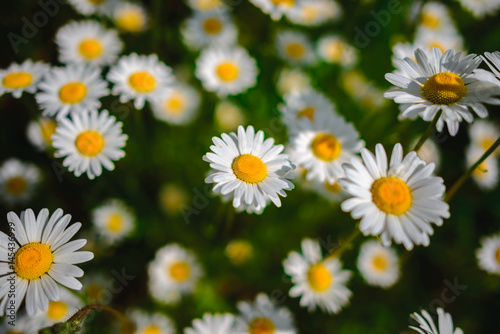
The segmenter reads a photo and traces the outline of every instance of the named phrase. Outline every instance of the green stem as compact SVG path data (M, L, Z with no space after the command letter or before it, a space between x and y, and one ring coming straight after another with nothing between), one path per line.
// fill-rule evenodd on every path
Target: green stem
M355 230L343 241L339 247L329 252L331 252L332 253L328 256L329 260L331 258L339 258L341 255L356 238L357 236L361 234L361 232L359 228L359 224L357 224Z
M435 116L425 132L420 138L416 144L413 149L413 151L418 152L425 142L432 134L435 128L436 124L442 113L441 109Z

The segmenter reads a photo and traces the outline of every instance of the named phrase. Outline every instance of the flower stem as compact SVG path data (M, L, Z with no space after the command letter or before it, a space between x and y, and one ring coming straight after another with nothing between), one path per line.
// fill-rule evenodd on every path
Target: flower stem
M429 125L427 129L423 135L420 138L416 144L413 149L413 151L418 152L425 142L432 134L435 128L436 124L442 113L442 110L439 110Z
M330 252L332 253L328 256L329 260L331 258L339 258L341 255L350 245L356 238L357 236L361 234L361 232L359 229L359 224L357 224L355 230L342 242L338 248L332 249Z

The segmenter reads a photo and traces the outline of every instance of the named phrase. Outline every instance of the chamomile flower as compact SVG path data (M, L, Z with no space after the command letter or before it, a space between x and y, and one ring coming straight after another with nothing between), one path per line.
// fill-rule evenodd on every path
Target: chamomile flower
M500 129L497 125L490 121L480 120L470 125L468 129L471 144L477 147L484 152L488 150L500 136ZM500 150L496 149L493 153L494 156L498 156Z
M196 68L195 75L201 81L204 88L208 91L214 92L221 97L229 95L236 95L244 92L255 85L258 72L256 61L251 57L245 49L236 46L231 48L225 47L217 47L206 49L202 52L196 63Z
M161 208L169 215L173 215L172 216L180 214L184 208L188 205L188 201L190 200L190 196L188 192L182 187L178 185L174 184L164 184L161 188L159 194L159 200Z
M111 94L120 96L120 102L124 103L134 99L134 105L136 109L141 109L144 107L146 100L150 101L156 97L165 88L169 86L173 83L173 77L171 69L158 59L158 55L154 54L147 56L134 53L129 55L120 57L117 64L112 67L107 75L107 79L114 84Z
M203 273L202 269L193 253L189 251L177 244L169 244L157 250L154 260L148 264L149 285L148 283L150 295L157 301L168 304L174 304L178 302L182 296L192 293L196 285Z
M296 0L250 0L250 2L261 9L263 13L269 14L272 20L280 20L284 14L296 5Z
M6 69L0 69L0 96L6 93L11 93L13 97L17 99L21 97L24 91L32 94L36 92L38 84L44 75L50 68L50 66L42 62L34 62L29 59L20 64L13 63Z
M285 68L280 71L278 79L276 84L277 90L281 95L287 94L288 93L297 92L310 87L311 85L311 80L309 76L303 71L299 68Z
M423 50L419 49L415 51L415 60L408 58L396 60L399 72L385 74L387 80L398 87L385 91L384 96L401 104L400 108L401 112L400 118L411 118L417 115L430 122L441 109L443 111L436 125L438 130L442 132L445 122L449 132L453 137L457 134L460 122L464 119L471 124L474 118L469 108L473 110L479 117L484 118L489 115L483 103L500 104L500 100L491 96L500 94L500 87L490 82L481 79L474 71L481 63L481 59L472 54L462 57L462 53L457 53L453 50L449 50L443 55L438 48L434 48L431 57L427 56Z
M322 182L334 183L338 177L343 175L342 164L351 161L364 145L364 141L360 140L357 132L352 124L347 122L340 116L333 113L316 113L312 121L306 117L302 117L297 124L298 130L290 139L289 153L292 163L307 170L306 179L310 181L315 180Z
M295 187L288 179L293 177L290 172L294 167L285 155L281 153L284 149L283 145L274 145L274 139L269 138L264 141L264 133L260 131L256 133L252 126L248 126L246 130L240 125L237 133L221 134L221 139L217 137L212 138L214 145L209 148L213 151L203 156L203 160L210 163L213 172L205 179L205 183L215 183L214 191L223 195L232 194L233 198L233 206L237 209L242 203L259 208L264 208L267 204L266 199L270 199L278 208L282 205L278 195L286 197L285 190L291 190Z
M322 197L333 203L339 203L343 200L346 199L347 195L343 190L341 186L336 181L332 183L325 181L321 182L316 180L310 182L306 182L303 184L303 188L309 190L313 191L318 194Z
M253 257L254 250L253 246L249 241L245 240L231 240L225 248L224 253L233 264L237 265L241 265L245 263Z
M115 30L106 29L106 27L96 21L88 20L89 21L72 22L60 28L56 34L55 41L59 49L59 60L63 63L69 64L70 63L77 64L84 63L99 66L107 65L114 63L123 46Z
M118 6L118 0L68 0L71 6L73 6L75 10L84 15L101 14L110 14L112 9Z
M197 115L200 104L200 96L197 90L185 84L177 83L169 88L165 89L163 93L158 94L152 101L152 108L153 114L157 119L173 125L185 125L191 123Z
M382 246L379 241L374 240L370 240L361 245L357 262L357 266L363 277L368 284L384 288L389 288L395 284L398 280L400 275L400 271L398 257L396 251L392 248Z
M119 243L124 238L130 235L134 227L135 216L131 208L128 207L123 201L115 199L107 201L102 205L94 209L91 213L93 226L96 231L101 237L103 242L108 245Z
M192 327L186 328L184 330L184 334L217 334L221 333L226 334L235 334L235 317L231 314L211 314L205 313L201 319L195 319L192 323Z
M263 206L258 203L254 202L248 205L245 201L241 201L240 205L234 207L236 212L239 213L245 212L248 214L252 214L261 215L264 211L265 208L269 205L271 201L269 197L265 197L265 202ZM221 201L224 203L232 202L234 198L235 192L236 191L232 191L226 194L221 195L221 188L214 188L213 193L215 196L220 195L221 197Z
M223 100L216 105L214 115L214 119L217 126L220 130L225 131L231 131L237 129L238 126L245 123L246 118L242 109L236 104L228 100Z
M136 327L134 334L172 334L176 333L174 322L168 317L161 313L157 313L149 314L140 310L136 309L128 312L129 316L134 323Z
M314 64L317 61L313 46L309 38L303 33L288 30L278 33L276 43L277 53L283 60L292 65L301 65L305 66Z
M5 204L12 205L20 203L24 203L31 199L41 179L41 174L40 169L33 164L29 163L24 163L19 160L11 157L0 165L0 198Z
M354 219L361 219L359 227L364 235L379 236L384 246L390 246L393 239L398 244L403 244L407 250L413 249L414 245L429 245L429 236L433 234L431 223L441 226L444 218L450 218L449 205L442 200L445 190L442 177L433 176L434 164L427 165L417 156L416 152L410 152L403 158L403 152L401 144L395 144L389 165L385 149L381 144L377 144L375 156L365 148L361 149L362 163L354 159L343 165L346 176L338 181L344 190L352 197L344 201L341 205L342 211L349 212Z
M125 1L119 3L119 5L114 7L111 15L114 22L116 26L120 31L128 33L138 33L146 29L148 21L148 17L145 8L139 4Z
M40 92L35 95L36 101L39 104L44 116L55 116L60 117L65 116L71 112L77 113L99 108L101 105L100 98L109 94L106 82L100 78L100 69L83 64L79 65L69 65L65 67L54 68L46 73L39 85Z
M181 31L185 44L192 49L197 50L212 45L232 45L236 42L237 36L237 30L228 13L223 11L215 10L211 11L195 12L192 17L187 20L182 27Z
M480 164L473 172L471 176L474 181L481 189L486 191L494 189L498 184L499 169L498 165L498 161L495 156L490 156ZM466 153L466 166L469 167L473 165L483 154L484 150L475 146L476 145L472 145L467 148Z
M416 312L411 315L412 318L418 322L419 327L411 326L409 328L414 330L421 334L463 334L463 331L459 328L454 328L453 322L452 318L450 314L445 312L442 308L437 308L438 319L438 323L437 328L429 313L425 310L421 311L422 316Z
M432 53L432 49L435 47L439 49L444 54L447 50L452 49L458 52L464 51L464 42L463 38L457 30L452 29L437 31L422 30L417 32L414 43L414 49L408 55L402 56L397 57L402 59L407 56L414 59L414 50L420 48L424 50L429 58Z
M26 134L29 141L32 145L40 151L47 150L52 148L52 135L55 134L57 123L54 119L46 117L42 117L35 121L30 121L26 130Z
M500 234L496 234L488 237L483 237L480 241L481 247L476 250L476 257L478 262L478 266L483 270L491 274L500 275Z
M237 307L241 314L238 320L237 329L237 334L253 334L262 333L285 334L297 334L294 324L293 316L287 308L283 307L279 307L266 295L260 292L253 303L242 301L238 302Z
M35 328L39 329L51 326L57 323L66 321L80 309L84 306L81 300L76 296L67 290L66 288L60 289L60 297L58 301L54 301L50 300L48 303L48 307L46 311L38 313L30 320Z
M287 19L294 24L312 27L313 26L319 26L329 22L338 20L342 14L342 10L336 1L330 0L307 0L303 1L298 1L296 5L287 10L285 14Z
M425 29L435 31L446 30L450 28L454 28L454 24L450 15L448 8L443 4L435 1L431 1L426 3L422 8L419 22L419 29Z
M328 35L319 39L317 43L317 51L321 59L328 63L338 64L343 67L350 67L357 63L357 52L355 48L344 41L340 36L334 35Z
M76 251L86 244L85 238L68 242L78 231L82 227L81 223L75 223L68 227L71 217L68 213L64 217L61 209L56 210L49 219L49 213L48 209L42 209L36 218L32 209L27 209L18 217L13 211L7 214L8 223L14 227L14 237L19 242L13 243L6 234L0 231L0 260L4 263L0 263L0 316L4 316L7 305L14 304L16 312L26 295L26 300L25 304L28 315L32 316L39 310L44 312L48 310L49 301L58 301L63 294L57 284L58 283L74 290L80 290L83 285L74 277L81 277L84 273L76 264L87 262L93 258L93 253L85 251ZM8 279L14 275L15 280L15 297L8 296L9 287L11 283ZM14 258L9 258L7 246L14 248Z
M323 258L320 246L317 241L309 239L304 239L301 244L302 254L294 251L289 253L287 259L283 260L283 265L285 273L290 276L294 285L289 292L290 297L301 297L300 302L300 306L307 307L310 312L314 310L318 307L323 311L330 313L339 313L349 302L352 293L346 286L352 274L350 271L343 270L341 262L336 258Z
M125 152L122 150L128 137L127 135L122 133L122 122L117 122L115 116L110 116L106 110L99 112L94 110L71 115L71 119L67 118L62 118L56 130L56 134L52 136L53 146L56 150L55 157L65 157L63 164L78 177L86 172L89 179L93 179L102 174L102 167L110 171L114 170L114 166L113 162L118 160L125 156Z
M435 171L439 170L441 163L441 153L438 145L431 139L427 139L421 147L417 153L418 157L424 161L427 164L433 163L435 166ZM415 138L411 143L409 148L413 148L418 142L418 138Z
M459 0L459 1L463 8L469 11L477 19L482 19L488 15L495 15L500 8L500 0L483 0L479 1L475 0Z
M109 274L105 275L101 272L88 274L82 279L83 291L85 298L86 304L106 304L110 303L114 295L111 291L114 290L113 285L114 281Z
M223 0L187 0L187 3L193 10L198 11L203 11L220 10L224 10L226 7Z

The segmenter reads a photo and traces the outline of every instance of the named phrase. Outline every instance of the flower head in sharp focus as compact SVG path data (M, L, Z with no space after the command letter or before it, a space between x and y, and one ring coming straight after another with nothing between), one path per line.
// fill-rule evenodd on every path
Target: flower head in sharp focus
M205 313L201 319L195 319L192 323L192 327L186 328L184 330L184 334L217 334L221 333L226 334L235 334L235 317L231 314L211 314Z
M174 322L168 317L161 313L157 313L149 314L143 311L137 309L133 309L127 313L136 326L135 334L176 334L175 326Z
M459 0L459 1L463 8L467 10L477 19L484 19L485 16L490 15L495 15L500 8L500 1L496 0L483 0L479 1L475 0Z
M93 179L102 174L102 167L110 171L114 170L114 166L113 162L125 157L125 153L122 149L125 145L128 136L122 133L122 123L117 121L114 116L110 116L106 110L100 112L94 111L84 112L77 114L72 114L71 118L62 118L57 126L56 133L52 138L55 151L55 157L64 157L63 166L67 167L78 177L86 172L89 179Z
M487 237L483 237L480 241L481 247L476 250L476 256L478 263L479 268L491 274L500 275L500 233Z
M421 315L416 312L411 315L412 318L417 321L419 327L411 326L408 327L414 330L421 334L463 334L463 331L459 328L454 328L453 322L452 318L450 314L445 312L442 308L437 308L438 320L438 325L437 328L432 318L429 313L425 310L421 310Z
M181 29L181 31L185 44L189 47L195 50L212 45L231 45L235 44L237 38L238 32L228 13L224 11L214 10L210 11L195 12L184 24Z
M58 301L49 301L48 309L44 312L37 313L30 321L35 328L39 329L54 325L56 323L62 322L66 321L80 309L84 306L81 300L76 296L66 289L60 289L60 297Z
M50 68L50 66L42 62L34 62L29 59L20 64L13 63L6 69L0 69L0 96L6 93L11 93L14 98L20 98L24 92L30 93L32 94L36 92L37 86L44 75Z
M29 141L37 150L42 151L52 149L52 141L51 137L56 131L57 124L56 120L51 118L46 117L42 117L35 121L30 121L26 130L26 135Z
M306 66L314 64L317 60L312 42L305 34L296 31L286 30L278 33L276 43L277 53L283 60L292 65L297 65Z
M379 241L373 240L369 240L361 245L357 262L357 266L364 279L369 285L378 286L386 289L392 287L398 280L400 276L399 260L396 251L392 248L382 246Z
M111 15L114 22L116 26L120 31L133 34L138 33L146 29L148 21L148 17L145 9L141 4L123 1L119 5L114 7Z
M41 179L41 174L40 169L33 164L29 163L24 163L19 160L11 157L0 165L0 199L6 204L11 205L26 202L32 198Z
M64 217L61 209L56 210L49 219L48 209L42 209L36 218L32 209L27 209L18 217L13 211L7 214L8 221L14 228L13 237L17 242L12 242L10 237L0 231L0 262L0 316L4 315L7 305L15 304L15 310L19 309L21 303L26 295L26 308L28 315L33 316L38 310L47 311L49 306L49 301L58 301L60 297L60 289L55 282L78 291L83 285L74 277L81 277L84 273L80 268L74 265L92 260L93 254L89 251L76 251L86 244L86 239L68 241L81 229L82 223L75 223L68 227L71 217L68 213ZM15 296L11 297L8 293L11 282L7 280L12 276L15 276ZM10 259L8 247L14 247L14 256Z
M59 60L63 63L75 63L73 64L85 63L98 66L108 65L114 63L123 46L116 31L107 29L105 26L96 21L88 20L87 21L71 22L59 29L56 35L55 40L59 50Z
M100 69L83 64L78 65L69 65L65 67L54 68L46 73L39 85L40 91L35 96L37 103L39 104L44 116L54 116L61 117L73 112L82 112L87 110L98 109L101 105L100 98L109 94L108 84L100 78L101 73Z
M191 123L197 115L201 100L200 95L197 90L186 84L177 83L168 88L166 88L163 93L158 94L152 101L152 110L155 117L160 120L173 125L185 125Z
M492 53L488 52L485 52L485 54L482 58L494 74L494 79L488 79L490 80L494 83L498 85L500 85L500 51L496 51Z
M215 183L214 191L223 195L231 194L233 198L233 205L236 209L242 204L253 206L258 210L264 208L267 204L270 199L278 208L282 205L278 195L286 197L285 190L291 190L295 187L288 179L293 177L290 172L294 167L286 155L281 153L284 149L283 145L274 145L274 139L270 138L264 140L264 133L260 131L256 133L252 126L248 126L246 131L241 125L238 129L238 133L222 134L221 138L213 137L214 145L209 148L213 151L203 156L203 160L210 163L213 172L205 179L205 183Z
M264 13L269 14L272 20L280 20L284 14L296 5L297 0L250 0L255 6L260 8Z
M478 186L478 187L484 191L490 191L496 188L498 184L499 172L498 159L494 156L489 156L473 171L471 176L474 181ZM472 144L467 148L465 153L466 159L466 168L470 167L484 154L484 150Z
M107 79L114 84L111 94L120 96L120 102L124 103L134 99L134 105L136 109L141 109L144 107L146 100L151 101L164 89L171 85L174 79L171 69L158 59L157 54L147 55L139 55L133 53L127 56L123 56L119 59L117 64L112 67L107 75Z
M83 15L87 15L98 14L103 15L110 14L113 8L115 8L118 4L118 0L67 0L74 8L78 12Z
M444 218L450 218L449 205L442 200L445 190L442 177L433 176L434 164L425 164L414 151L409 153L403 158L403 152L401 144L395 144L389 164L388 164L386 151L381 144L376 144L375 156L367 149L361 149L362 162L354 159L343 165L346 176L338 181L342 187L351 197L341 204L342 211L351 212L352 218L361 220L359 227L364 235L380 236L383 246L390 246L393 240L398 244L403 244L407 250L413 249L414 245L429 245L430 241L429 236L433 234L431 223L441 226Z
M336 1L326 0L318 0L314 1L298 1L297 5L293 6L285 12L286 17L291 23L310 27L322 25L339 19L342 15L342 10Z
M101 236L104 243L108 245L115 244L119 242L132 233L134 227L135 215L132 210L123 201L115 199L107 201L102 205L94 209L91 214L92 216L92 221L95 231Z
M353 273L342 269L342 264L337 257L323 258L320 246L317 241L309 239L304 239L301 244L302 254L293 251L289 253L287 259L283 260L283 265L285 273L290 276L294 285L289 292L290 297L301 297L300 304L303 307L307 307L309 311L313 311L317 307L328 313L339 313L349 302L352 292L345 286Z
M439 48L434 48L429 58L422 49L415 50L415 60L408 58L396 60L397 70L393 73L385 74L387 80L398 87L385 91L384 96L391 99L400 104L400 118L414 118L418 115L426 121L431 121L441 109L442 113L437 123L437 130L442 131L445 122L452 137L457 134L460 122L464 119L471 124L473 120L473 115L469 109L473 110L479 117L484 118L489 114L483 103L500 104L500 100L492 96L500 93L500 88L493 83L482 79L475 71L481 62L480 58L473 54L463 57L461 53L457 53L453 50L449 50L443 55Z

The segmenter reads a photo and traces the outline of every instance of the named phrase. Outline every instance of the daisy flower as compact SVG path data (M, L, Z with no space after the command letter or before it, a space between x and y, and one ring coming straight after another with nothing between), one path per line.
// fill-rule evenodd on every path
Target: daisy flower
M221 139L217 137L212 138L214 145L209 148L213 151L203 156L203 160L209 163L214 172L205 179L205 183L215 183L214 191L223 195L232 194L233 198L233 205L236 209L243 203L247 205L252 205L258 208L264 208L267 204L265 199L269 199L278 207L282 206L278 195L286 197L285 190L291 190L295 187L288 179L293 177L290 172L294 167L285 155L281 153L284 149L283 145L274 145L274 139L269 138L264 141L264 133L260 131L256 133L252 126L248 126L246 131L242 126L238 126L238 133L222 134Z
M432 53L432 49L435 47L439 49L444 54L447 50L452 49L458 52L464 51L464 42L463 38L458 31L451 29L439 31L420 30L416 32L415 40L413 46L413 50L408 54L404 56L396 56L402 59L406 57L414 58L414 50L420 48L424 50L429 58Z
M489 114L483 103L500 104L500 100L491 96L500 93L500 87L479 78L473 71L481 64L481 59L472 54L462 58L462 53L457 53L453 50L449 50L443 55L439 49L435 48L429 58L421 48L415 51L415 60L408 58L396 60L398 72L385 74L385 78L391 83L398 86L385 92L383 96L401 104L401 119L414 117L419 114L425 121L431 121L440 109L444 111L436 124L438 131L442 131L445 122L452 137L457 134L460 122L464 119L471 124L473 120L473 114L469 111L470 107L480 118L484 118Z
M433 176L434 164L427 165L417 156L416 152L411 152L403 158L402 146L398 143L394 147L390 161L388 166L386 151L380 143L376 145L375 155L366 149L361 149L362 163L354 159L349 163L343 165L346 174L344 178L339 179L339 183L342 187L351 197L341 204L342 211L350 212L353 219L361 219L359 227L364 235L379 236L384 246L390 246L393 239L397 244L403 244L407 250L413 249L414 245L429 245L429 236L433 234L431 223L441 226L444 218L450 218L449 205L442 200L445 190L442 177Z
M93 253L85 251L76 251L86 244L85 238L68 242L78 231L82 227L81 223L76 223L68 227L71 217L68 213L64 217L61 209L56 210L49 219L49 213L48 209L42 209L36 218L32 209L27 209L18 217L13 211L7 214L8 224L14 228L14 235L10 237L0 231L0 260L4 263L0 263L0 316L5 315L7 305L15 304L15 312L19 309L21 303L26 295L26 309L29 316L33 316L38 310L45 312L49 306L49 301L58 301L61 296L61 291L56 282L74 290L80 290L83 285L74 277L81 277L84 273L80 268L74 265L88 261L93 258ZM15 297L8 296L11 277L15 277ZM13 237L18 242L13 242Z
M30 200L33 196L41 180L41 174L40 170L36 165L29 163L24 163L19 160L11 157L0 165L0 197L3 202L9 205L24 203Z
M338 64L343 67L351 67L357 63L357 50L352 46L347 43L340 37L336 35L328 35L319 39L317 43L317 51L321 59L328 63Z
M290 311L284 307L277 307L269 297L263 293L259 293L256 297L255 302L251 303L243 301L238 302L237 307L239 310L241 315L238 320L237 329L237 334L253 334L262 333L285 334L296 334L293 317Z
M438 145L431 139L427 139L418 151L417 153L418 157L424 161L427 164L433 163L435 166L435 171L439 170L441 162L441 153ZM418 138L415 138L411 143L410 148L414 148L418 141Z
M370 285L381 287L387 289L394 285L398 280L400 275L400 271L398 257L396 251L392 248L382 246L379 241L371 240L372 241L367 241L361 245L357 262L357 266L365 281Z
M218 103L215 108L214 115L214 119L217 126L220 130L225 131L229 131L237 129L238 126L246 123L246 118L244 114L242 109L236 104L227 100L225 100Z
M128 33L137 33L142 31L146 29L148 21L148 17L145 8L139 4L125 1L121 1L120 4L114 7L111 15L114 22L116 26L120 31Z
M306 182L302 185L304 189L313 191L330 202L335 203L339 203L343 200L346 199L347 195L343 190L341 186L336 182L331 183L327 181L320 182L320 181L315 180L311 182Z
M499 172L498 161L495 156L490 156L480 164L473 172L471 176L472 178L479 187L480 188L485 191L492 190L498 185L498 177ZM467 168L473 165L483 154L484 150L473 145L472 145L467 148L465 155L466 155L466 164Z
M163 93L157 95L152 101L152 108L153 114L157 119L173 125L184 125L192 123L198 112L200 104L200 96L197 90L185 84L177 83L169 88L165 89Z
M184 330L184 334L217 334L221 333L226 334L235 334L235 317L231 314L211 314L205 313L201 319L195 319L192 323L192 327L186 328Z
M278 33L276 43L277 53L283 60L292 65L313 65L317 60L315 55L313 46L309 38L303 33L288 30Z
M28 59L21 64L13 63L6 69L0 69L0 97L6 93L11 93L13 97L17 99L21 97L24 91L32 94L36 92L38 84L47 71L50 69L50 66L42 62L33 62L32 60Z
M114 63L123 46L115 30L107 29L104 25L92 20L73 22L67 24L59 29L55 37L55 41L59 50L59 60L63 63L70 63L77 64L84 63L99 66L108 65Z
M109 274L105 275L101 273L95 273L95 272L85 276L82 280L83 292L85 296L86 304L109 304L113 298L114 294L110 291L114 291L113 282Z
M97 233L101 236L104 243L108 245L115 244L119 242L132 233L134 226L135 216L131 208L128 207L122 200L112 199L107 201L102 205L94 209L91 213L93 226Z
M338 20L342 15L342 10L336 1L328 0L306 0L304 1L298 1L297 5L293 6L285 12L286 17L291 23L310 27L319 26L329 22Z
M250 0L251 3L262 10L263 13L269 14L272 20L280 20L284 14L296 5L296 0Z
M237 30L228 13L217 10L213 10L211 11L197 11L185 22L181 28L181 33L185 44L193 50L197 50L212 45L231 45L235 44L237 37Z
M159 200L161 208L169 215L177 215L181 213L183 208L188 205L188 201L191 199L190 196L184 188L175 184L164 184L161 188L159 194Z
M339 313L349 302L352 292L345 286L353 273L342 269L342 263L336 258L323 258L320 246L317 241L309 239L304 239L301 244L302 254L295 252L289 252L287 259L283 260L283 265L285 273L290 276L294 285L289 292L290 297L301 297L300 302L300 307L307 307L310 312L314 310L318 307L323 311L330 313Z
M189 7L196 11L203 11L220 10L224 10L226 7L223 0L187 0L187 3Z
M500 129L497 125L490 121L480 120L470 125L468 129L471 144L479 148L483 151L487 151L494 143L500 136ZM498 156L500 150L496 149L493 153L494 156Z
M169 244L159 249L156 253L154 260L148 264L149 284L148 284L151 297L157 301L168 304L174 304L178 302L182 296L192 293L201 276L203 275L203 271L194 254L177 244Z
M65 157L63 164L78 177L86 172L89 179L93 179L102 174L102 167L110 171L114 170L114 165L112 161L116 161L125 156L125 152L122 150L128 137L127 135L122 133L122 123L117 121L115 117L109 115L107 110L104 110L99 113L95 110L83 112L80 114L72 114L71 119L67 118L62 118L56 129L56 134L52 136L53 146L56 150L55 157Z
M158 59L158 55L154 54L147 56L134 53L129 55L120 57L117 64L112 67L107 75L107 79L114 84L112 91L112 95L120 95L120 102L124 103L134 99L135 109L141 109L144 107L146 100L150 101L164 89L172 84L174 79L171 69Z
M208 91L214 92L220 97L224 97L228 95L236 95L244 92L255 85L258 72L256 61L250 56L246 50L238 46L233 47L216 47L204 50L196 62L196 68L195 75L201 81L204 88Z
M263 214L265 208L269 205L271 201L269 197L265 197L265 202L263 206L255 202L248 204L242 201L239 206L235 206L235 211L238 213L246 212L248 214L254 214L259 215ZM221 202L225 203L232 202L234 198L234 191L224 195L221 194L221 188L216 188L211 192L216 196L221 195Z
M500 233L492 236L487 237L483 237L480 241L481 247L476 250L476 257L478 262L478 266L483 270L491 274L495 274L500 275Z
M310 87L311 85L311 80L309 76L303 71L299 68L290 68L292 69L285 68L280 71L276 85L277 90L281 95L285 95L287 93L297 92Z
M417 30L423 28L429 30L436 31L445 30L450 28L454 28L454 24L450 15L448 8L443 4L435 1L426 2L421 11L420 20L420 25Z
M40 151L47 150L52 148L52 141L51 137L56 131L57 123L54 119L46 117L42 117L35 121L30 121L26 130L26 134L29 141L32 145Z
M310 181L315 180L322 182L327 181L332 184L343 175L342 164L349 161L356 156L364 145L364 141L360 140L357 132L352 124L345 121L342 117L332 113L316 113L312 122L308 117L302 117L297 123L298 131L290 137L289 153L292 163L307 170L306 180Z
M482 19L489 14L491 16L496 14L500 7L500 0L483 0L479 1L475 0L459 0L462 7L470 12L477 19Z
M118 0L68 0L71 6L78 12L83 15L88 16L94 14L109 14L114 7L119 7Z
M409 328L414 330L421 334L463 334L463 331L459 328L454 328L453 322L452 318L450 314L445 312L442 308L437 308L438 320L438 325L437 328L432 318L427 311L423 310L421 312L422 316L416 312L411 315L412 318L418 322L419 327L409 326Z
M35 95L36 101L39 104L44 116L65 116L71 112L76 112L76 113L99 108L101 105L100 98L109 94L107 82L103 81L100 76L101 74L100 69L83 64L78 65L69 65L65 67L54 68L46 73L39 85L40 92Z
M174 322L170 318L166 316L161 313L157 313L149 314L140 310L136 309L128 312L129 316L136 326L136 330L133 334L172 334L176 333Z
M250 242L245 240L231 240L225 248L224 253L233 264L237 265L241 265L245 263L253 257L254 248Z

